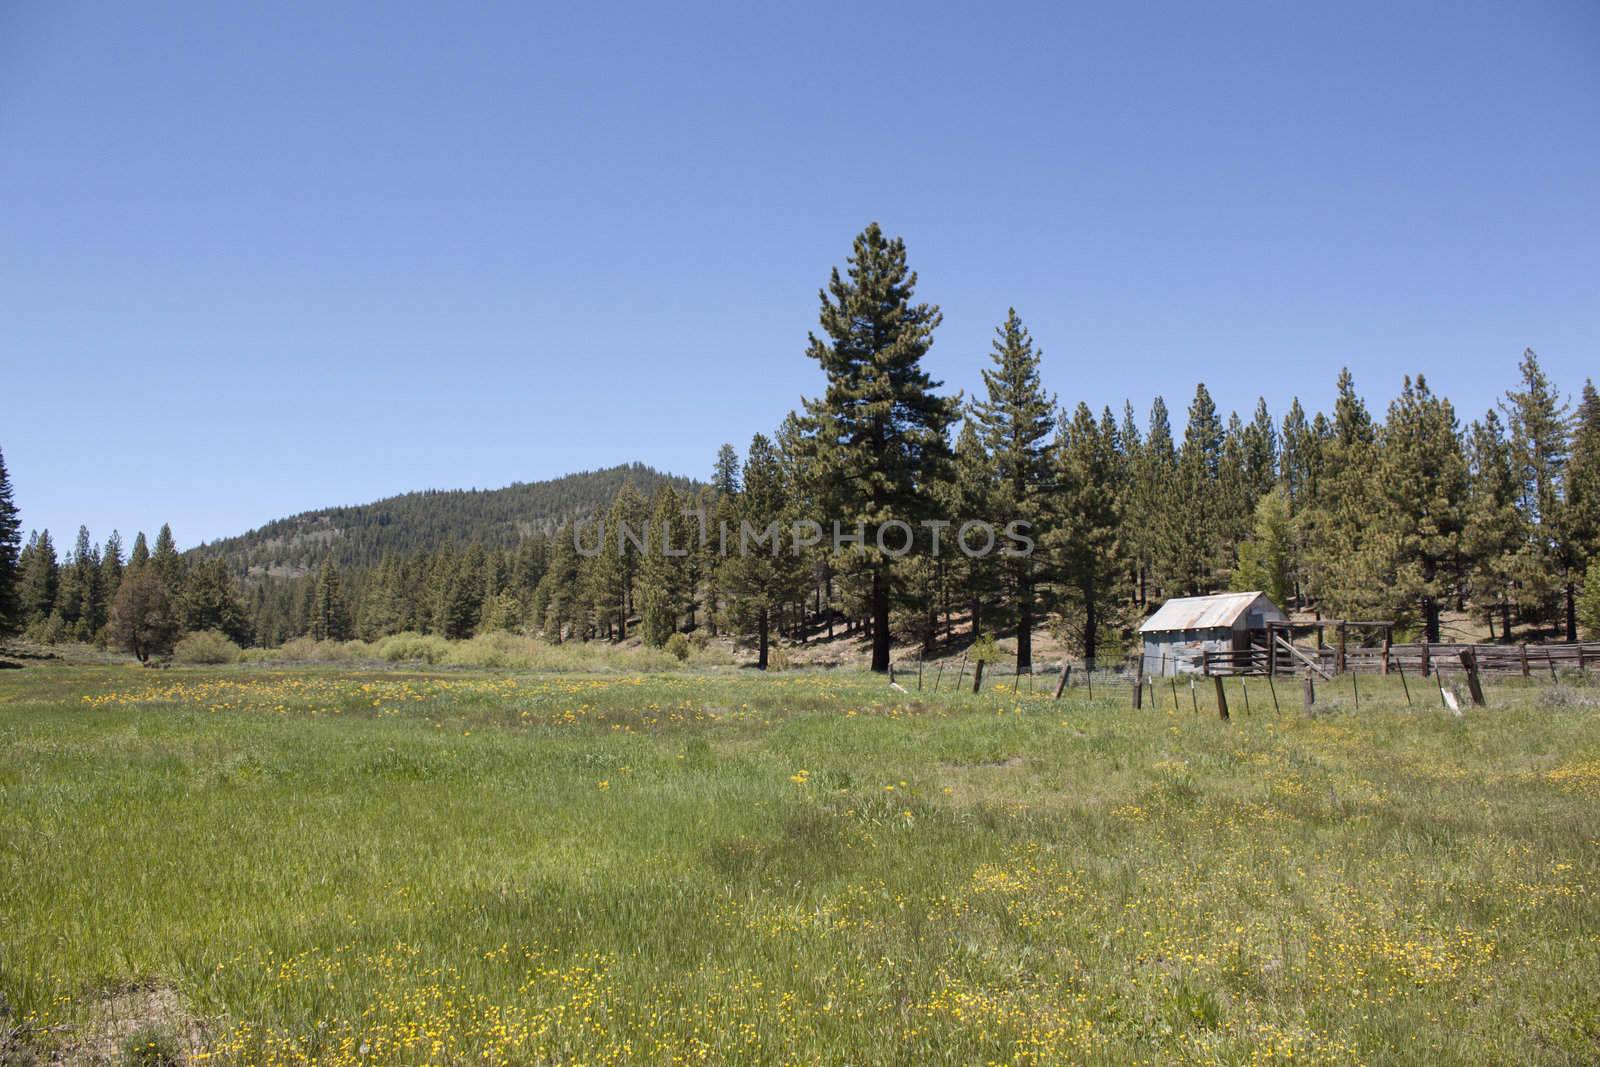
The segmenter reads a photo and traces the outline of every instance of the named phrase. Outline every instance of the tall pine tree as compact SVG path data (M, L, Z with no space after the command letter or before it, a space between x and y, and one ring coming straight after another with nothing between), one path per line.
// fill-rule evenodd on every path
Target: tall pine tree
M13 635L21 631L23 624L22 616L20 555L21 550L20 517L3 455L0 452L0 638Z
M886 238L875 222L856 238L845 275L834 269L827 289L820 294L822 338L811 334L808 352L824 371L827 386L821 398L807 402L808 428L817 441L817 460L824 471L832 517L847 529L861 522L870 532L895 519L915 526L933 511L933 486L944 474L949 456L947 431L957 416L957 402L936 392L940 385L921 366L942 316L936 306L913 302L917 275L908 268L903 240ZM869 543L865 551L870 562L869 608L873 639L871 668L886 673L890 665L890 614L893 580L891 560Z
M991 354L993 367L981 371L987 395L973 405L972 418L981 433L983 444L997 475L991 522L1023 521L1033 530L1040 533L1047 487L1053 479L1046 447L1055 419L1055 398L1044 391L1040 376L1040 354L1013 307L997 331ZM1032 670L1032 633L1037 621L1036 588L1039 580L1038 563L1030 552L1003 558L1001 565L1016 627L1016 669L1019 674Z

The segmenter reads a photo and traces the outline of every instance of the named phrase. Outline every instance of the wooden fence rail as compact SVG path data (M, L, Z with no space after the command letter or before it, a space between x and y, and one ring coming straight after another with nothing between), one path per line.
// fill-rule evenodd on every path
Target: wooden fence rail
M1480 673L1529 677L1542 673L1553 676L1562 670L1586 672L1590 667L1600 668L1600 642L1521 644L1416 643L1373 647L1302 649L1276 637L1270 652L1264 648L1204 652L1202 673L1220 676L1273 674L1288 675L1314 671L1327 679L1340 671L1340 658L1345 672L1389 674L1400 672L1421 677L1436 671L1461 671L1461 654L1468 651L1475 659Z

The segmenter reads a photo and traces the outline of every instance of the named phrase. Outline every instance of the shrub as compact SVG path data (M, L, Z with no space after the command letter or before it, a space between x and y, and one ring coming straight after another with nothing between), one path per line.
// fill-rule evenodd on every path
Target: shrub
M138 1028L124 1040L122 1051L122 1063L135 1067L177 1067L186 1060L178 1037L171 1027L154 1025Z
M27 627L25 636L29 641L40 644L59 644L67 638L66 625L59 612L53 612L47 617L36 621Z
M665 642L663 651L673 656L681 662L688 660L691 652L691 645L689 640L683 633L673 633Z
M305 662L340 662L369 657L372 649L363 641L350 641L316 640L309 637L299 637L284 643L278 650L280 659Z
M450 653L450 642L436 635L425 635L408 631L380 639L375 645L377 656L389 662L424 662L430 665L444 661Z
M215 630L193 632L180 639L173 649L173 656L179 663L194 664L227 664L240 662L242 650L224 634Z

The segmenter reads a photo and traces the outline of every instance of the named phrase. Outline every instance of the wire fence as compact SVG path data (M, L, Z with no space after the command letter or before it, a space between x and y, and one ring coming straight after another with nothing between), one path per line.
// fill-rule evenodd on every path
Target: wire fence
M1426 674L1406 657L1392 657L1387 675L1360 667L1322 676L1314 672L1207 674L1193 668L1193 658L1135 654L1110 665L1088 666L1082 662L1018 671L1013 664L986 662L980 666L966 657L955 660L906 660L892 665L891 683L906 693L987 695L1014 701L1016 706L1048 702L1120 700L1125 707L1230 717L1234 714L1282 713L1286 711L1403 704L1409 708L1438 707L1456 711L1472 703L1495 704L1495 695L1560 684L1592 687L1600 684L1600 653L1566 657L1531 657L1541 670L1482 669L1458 653L1431 658Z

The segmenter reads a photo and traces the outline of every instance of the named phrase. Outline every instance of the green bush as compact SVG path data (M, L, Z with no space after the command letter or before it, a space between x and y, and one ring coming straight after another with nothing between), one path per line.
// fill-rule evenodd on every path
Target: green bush
M403 632L379 640L375 646L378 657L389 662L424 662L431 665L442 662L450 655L450 642L438 635L424 635L414 632Z
M26 628L25 636L29 641L40 644L58 644L67 639L67 628L65 622L59 612L53 612L50 616L36 621Z
M186 1060L177 1035L170 1027L152 1025L139 1028L123 1041L121 1063L130 1067L177 1067Z
M691 652L691 644L688 638L682 633L673 633L664 643L663 650L668 654L673 656L681 662L688 660Z
M357 640L343 642L328 640L319 641L309 637L298 637L283 644L279 650L279 659L303 662L343 662L372 657L372 648L365 643Z
M224 634L214 630L191 633L180 639L174 647L173 656L177 662L188 664L228 664L240 662L242 650Z

